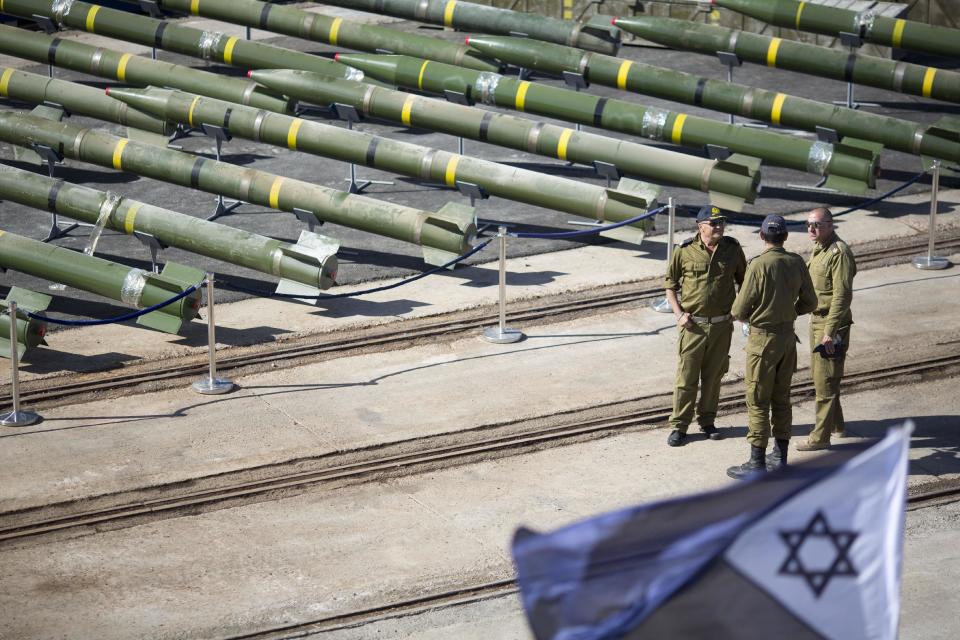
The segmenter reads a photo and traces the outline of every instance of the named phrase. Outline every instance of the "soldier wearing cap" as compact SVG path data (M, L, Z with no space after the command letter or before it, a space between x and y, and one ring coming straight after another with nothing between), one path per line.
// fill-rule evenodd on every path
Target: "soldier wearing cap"
M719 396L721 379L729 365L729 350L733 326L730 309L736 294L735 287L743 282L747 262L739 242L724 235L726 217L718 207L702 207L697 216L697 234L681 243L673 254L665 279L666 298L676 318L679 329L678 358L673 410L670 420L672 431L667 439L670 446L681 446L686 440L688 427L696 412L697 423L708 438L716 440L722 437L714 424ZM701 397L697 403L698 385Z
M790 387L797 360L794 322L797 316L817 309L817 296L806 265L801 257L784 249L783 245L788 235L785 219L777 215L768 215L762 223L760 235L765 244L765 251L750 261L744 282L732 307L732 315L751 326L746 349L745 385L748 414L748 441L751 447L750 458L746 463L728 468L727 475L738 479L754 472L767 471L767 461L773 469L786 464L788 446L792 428L792 410L790 400ZM775 445L770 461L765 460L766 447L771 434L771 422Z
M811 357L811 371L816 393L816 415L815 424L807 440L797 446L797 450L806 451L829 448L832 433L844 437L844 422L840 399L840 382L843 374L846 352L849 345L850 327L853 323L851 309L853 279L856 273L856 266L853 254L848 245L837 236L833 224L832 214L829 209L821 207L811 210L807 220L808 235L816 244L808 267L818 299L817 307L812 313L810 325L810 350L820 347L824 354L815 351Z

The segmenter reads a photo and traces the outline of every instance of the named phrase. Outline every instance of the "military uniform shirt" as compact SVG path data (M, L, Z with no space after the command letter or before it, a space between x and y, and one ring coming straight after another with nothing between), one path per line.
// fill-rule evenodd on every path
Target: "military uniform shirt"
M770 247L750 261L743 284L731 310L736 318L746 321L752 326L772 331L791 326L797 316L813 311L817 304L817 296L805 263L801 257L780 247Z
M684 310L692 315L712 317L729 313L735 294L734 284L742 284L746 269L746 260L739 242L729 237L722 237L714 252L710 252L698 235L685 241L674 251L665 279L665 289L680 290L681 304Z
M853 254L848 245L835 235L832 241L824 247L817 242L808 266L810 274L817 296L817 307L814 313L818 316L824 318L824 326L823 335L836 336L839 329L852 324L851 306L853 279L857 270Z

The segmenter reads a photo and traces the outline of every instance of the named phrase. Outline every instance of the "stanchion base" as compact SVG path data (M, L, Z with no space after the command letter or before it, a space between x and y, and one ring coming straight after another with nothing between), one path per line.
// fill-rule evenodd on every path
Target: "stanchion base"
M234 384L230 379L210 378L209 376L193 383L192 387L195 392L206 395L216 395L228 393L234 389Z
M28 426L36 423L40 421L40 416L34 412L26 411L12 411L8 413L0 416L0 425L13 427Z
M486 341L497 344L504 344L517 342L526 337L522 331L514 329L506 328L501 332L499 326L495 326L484 330L482 337Z
M947 258L934 256L917 256L912 259L913 266L922 270L940 270L948 268L951 263Z
M669 303L665 297L654 300L650 305L650 308L654 311L660 313L672 313L672 309Z

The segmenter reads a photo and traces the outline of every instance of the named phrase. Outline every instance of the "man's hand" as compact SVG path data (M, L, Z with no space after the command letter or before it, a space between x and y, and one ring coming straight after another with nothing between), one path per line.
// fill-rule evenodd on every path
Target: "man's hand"
M834 355L835 351L835 342L831 336L827 335L828 336L824 336L821 342L827 355Z
M688 312L684 312L678 316L677 325L681 328L685 328L694 324L693 320Z

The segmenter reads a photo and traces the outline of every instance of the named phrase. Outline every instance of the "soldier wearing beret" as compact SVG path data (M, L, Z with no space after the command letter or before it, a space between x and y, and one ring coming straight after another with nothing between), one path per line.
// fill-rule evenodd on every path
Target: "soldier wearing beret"
M810 324L810 349L821 349L811 355L811 372L816 394L816 414L815 425L806 441L798 444L797 449L803 451L829 448L832 434L844 437L844 421L840 400L840 385L850 338L850 327L853 323L851 309L853 279L856 274L856 266L853 254L848 245L837 236L829 209L821 207L812 210L808 215L807 223L808 235L816 244L808 266L817 296L817 307L812 313Z
M670 446L682 446L687 438L687 429L695 414L700 428L708 438L716 440L722 437L714 424L719 396L721 379L729 366L729 350L733 326L730 310L736 294L735 287L743 282L746 266L746 260L741 246L735 239L724 236L726 218L720 208L710 206L701 208L697 217L697 234L686 240L674 251L665 279L666 298L676 318L679 329L677 368L673 410L670 420L672 431L667 439ZM700 394L697 402L698 386Z
M788 447L792 429L792 409L790 399L790 388L797 361L796 340L794 322L797 316L817 309L817 296L806 265L801 257L782 248L788 234L785 220L779 215L769 215L763 221L759 235L765 244L765 251L750 261L743 284L732 308L732 315L751 326L746 349L745 384L748 413L748 441L751 447L749 461L727 469L728 476L738 479L755 472L765 472L768 466L775 468L786 464ZM771 434L771 422L776 445L769 461L765 460L766 447Z

